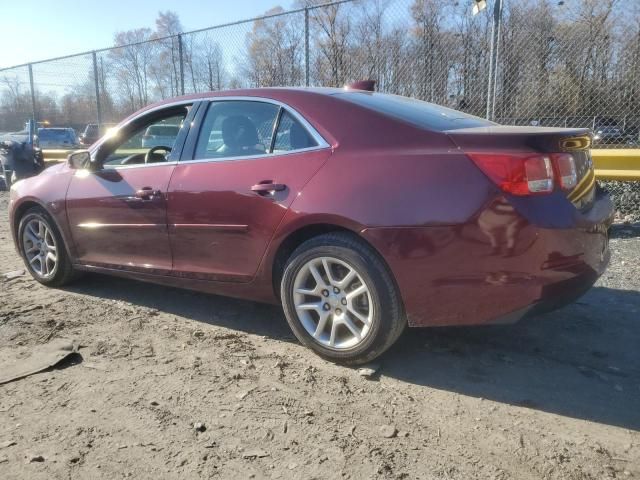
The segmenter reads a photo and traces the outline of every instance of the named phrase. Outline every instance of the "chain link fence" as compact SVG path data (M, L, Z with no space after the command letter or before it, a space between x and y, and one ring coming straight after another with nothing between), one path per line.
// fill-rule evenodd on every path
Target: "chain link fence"
M628 223L640 222L640 183L636 182L606 181L599 181L600 186L607 190L613 201L616 206L616 221Z
M595 147L636 148L640 142L640 3L635 0L503 0L499 15L491 0L487 9L475 16L471 15L472 0L349 0L323 4L321 0L298 0L299 9L286 12L277 6L262 17L161 38L152 29L140 29L116 34L117 47L0 70L0 133L21 130L29 118L80 130L88 123L115 123L146 104L181 94L233 88L272 86L341 86L353 80L374 79L378 90L419 98L507 124L514 124L593 128L596 135Z

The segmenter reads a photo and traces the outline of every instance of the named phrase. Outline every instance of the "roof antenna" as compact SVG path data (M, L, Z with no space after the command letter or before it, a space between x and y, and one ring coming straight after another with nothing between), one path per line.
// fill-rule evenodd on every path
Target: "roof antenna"
M371 92L375 91L375 80L362 80L347 84L344 88L348 90L362 90Z

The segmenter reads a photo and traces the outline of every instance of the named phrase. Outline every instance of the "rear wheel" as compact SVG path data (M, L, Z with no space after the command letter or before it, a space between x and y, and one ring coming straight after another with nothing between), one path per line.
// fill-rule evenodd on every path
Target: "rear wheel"
M316 237L302 244L291 256L285 268L281 286L281 297L288 322L297 338L304 344L326 359L348 364L361 364L376 358L395 342L407 325L396 287L386 267L370 247L353 235L342 233L331 233Z
M18 232L18 240L20 252L31 275L40 283L50 286L61 286L72 280L75 274L64 245L63 240L55 224L47 213L41 207L35 207L28 210L20 221Z

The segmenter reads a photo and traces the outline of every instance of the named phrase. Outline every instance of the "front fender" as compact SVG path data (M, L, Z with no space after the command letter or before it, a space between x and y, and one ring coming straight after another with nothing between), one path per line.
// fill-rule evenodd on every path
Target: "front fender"
M10 193L9 214L11 232L15 247L19 251L18 246L17 231L20 219L29 208L36 206L43 208L50 216L61 234L67 251L72 261L76 258L75 249L69 227L66 212L66 193L74 171L62 164L46 169L39 175L21 180L12 185Z

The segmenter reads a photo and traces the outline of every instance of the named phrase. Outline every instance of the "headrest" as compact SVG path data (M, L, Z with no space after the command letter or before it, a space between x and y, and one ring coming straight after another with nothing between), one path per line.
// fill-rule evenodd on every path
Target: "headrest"
M259 140L257 130L253 123L248 117L240 115L226 117L222 124L222 136L224 144L228 147L233 148L252 147L259 143Z

